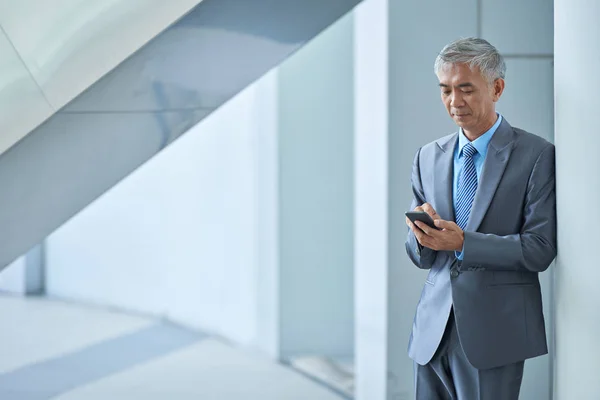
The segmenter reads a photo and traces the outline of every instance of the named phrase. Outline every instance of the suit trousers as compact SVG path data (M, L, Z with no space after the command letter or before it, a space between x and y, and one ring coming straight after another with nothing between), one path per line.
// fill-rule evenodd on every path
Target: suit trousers
M479 370L471 365L464 352L458 337L453 310L448 320L447 326L440 344L431 361L425 365L415 364L415 387L417 400L518 400L524 366L524 361L495 368L483 370Z

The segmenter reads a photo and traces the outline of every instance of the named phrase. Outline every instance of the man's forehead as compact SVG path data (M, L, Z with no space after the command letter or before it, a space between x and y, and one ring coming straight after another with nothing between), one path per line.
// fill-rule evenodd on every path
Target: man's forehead
M478 67L470 68L469 64L444 64L438 73L438 78L441 85L447 86L451 85L456 86L472 86L474 80L481 75Z

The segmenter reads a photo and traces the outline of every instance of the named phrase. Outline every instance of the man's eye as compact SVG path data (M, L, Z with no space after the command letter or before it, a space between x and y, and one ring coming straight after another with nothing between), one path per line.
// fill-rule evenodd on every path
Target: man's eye
M448 95L452 92L448 91L443 91L444 96L445 95Z
M473 91L463 91L464 94L469 94L473 93Z

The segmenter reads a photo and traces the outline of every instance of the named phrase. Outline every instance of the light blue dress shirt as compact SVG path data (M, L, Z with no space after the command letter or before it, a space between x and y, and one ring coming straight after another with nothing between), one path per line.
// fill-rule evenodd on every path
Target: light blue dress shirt
M481 173L485 159L487 155L488 147L493 135L501 123L502 121L502 116L499 113L497 120L493 126L481 136L472 142L471 143L477 151L473 158L476 170L478 180L478 184L480 183ZM462 150L465 145L471 141L463 134L462 127L459 132L458 140L458 144L455 149L454 154L453 194L453 201L454 209L456 209L456 205L458 185L458 181L463 165L463 157ZM455 252L458 259L463 260L463 252Z

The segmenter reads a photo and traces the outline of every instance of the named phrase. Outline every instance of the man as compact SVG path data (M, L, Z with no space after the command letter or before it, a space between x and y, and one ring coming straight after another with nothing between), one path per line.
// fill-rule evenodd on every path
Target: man
M408 353L415 362L416 395L419 400L453 399L468 400L482 399L517 400L521 384L524 360L547 353L541 294L538 273L546 270L556 255L554 146L538 136L513 127L494 109L505 88L505 62L494 46L482 39L468 38L456 41L446 46L436 59L435 66L443 102L450 116L459 127L459 131L422 147L416 154L412 172L413 202L412 209L429 213L439 230L420 222L413 223L407 218L409 230L406 246L407 253L416 266L429 271L416 312Z

